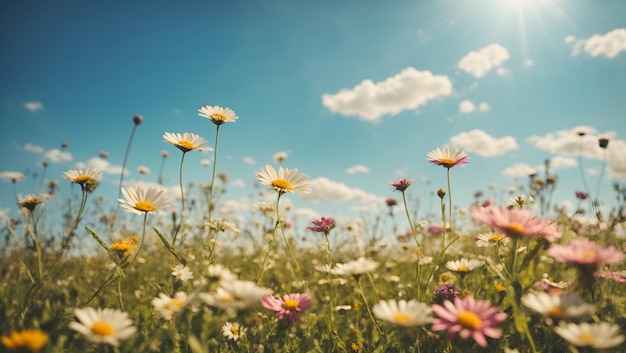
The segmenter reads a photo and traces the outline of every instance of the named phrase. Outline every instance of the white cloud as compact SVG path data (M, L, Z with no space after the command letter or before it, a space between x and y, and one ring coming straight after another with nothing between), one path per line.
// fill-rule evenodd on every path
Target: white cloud
M250 199L244 198L236 200L226 200L220 203L219 212L223 215L227 215L231 216L236 213L240 211L247 211L251 209L253 203Z
M477 78L480 78L495 68L500 67L503 63L509 59L509 54L507 49L498 44L493 43L477 51L471 51L458 61L459 68Z
M309 208L296 208L293 213L295 217L301 218L307 220L311 220L315 219L320 218L320 217L319 213Z
M230 184L233 186L241 188L243 188L247 185L246 184L242 179L234 179Z
M384 203L384 198L367 192L358 188L352 188L343 183L329 180L328 178L321 177L310 180L310 193L300 196L303 198L311 202L331 201L340 202L355 200L362 203L368 203L372 202L379 203Z
M507 78L511 78L512 74L511 70L507 68L503 68L501 67L496 69L496 73L500 76Z
M473 112L476 111L476 106L471 101L467 100L464 100L459 103L459 111L463 114L468 114Z
M43 105L41 102L37 101L29 101L31 102L26 102L23 104L24 108L32 112L36 112L43 109Z
M525 65L523 66L529 67L533 67L535 64L535 62L531 59L525 59L523 63Z
M562 130L547 134L543 136L533 135L528 138L528 142L532 144L537 148L556 154L566 156L580 156L592 159L603 160L606 156L608 178L626 178L626 155L622 152L626 150L626 141L614 138L615 132L607 132L600 134L593 128L586 126L578 126L568 130ZM609 143L606 151L599 147L598 139L602 137L609 138ZM579 133L585 133L581 137Z
M53 163L56 163L64 161L72 161L73 157L71 153L57 149L53 149L46 151L43 155Z
M248 156L246 156L245 158L244 156L243 162L246 164L251 165L255 165L256 163L256 161L252 158Z
M574 167L576 167L578 164L577 160L573 158L569 157L559 156L554 156L554 157L550 159L550 167L553 168Z
M368 173L370 170L367 166L359 164L355 165L346 169L346 174Z
M109 161L98 157L94 157L89 159L86 163L82 162L77 162L76 164L78 168L83 169L88 168L92 168L106 174L121 174L122 170L121 166L112 165ZM126 169L125 174L129 173Z
M492 157L504 154L509 151L518 149L519 147L514 138L510 136L506 136L501 138L494 138L483 131L478 129L474 129L467 132L463 132L450 138L450 142L452 145L460 147L468 152L472 152L484 157Z
M480 112L485 112L490 110L490 105L488 103L484 102L483 102L481 103L480 103L478 108Z
M583 51L592 57L603 56L610 58L615 58L621 52L626 50L626 28L617 28L603 35L601 34L596 34L586 39L579 39L571 35L565 37L564 41L572 46L572 55L574 56L578 55Z
M505 169L504 168L503 174L508 176L515 177L526 177L530 175L538 172L537 168L536 168L524 163L518 163L513 166Z
M43 147L37 145L33 145L33 144L28 143L22 148L27 151L38 154L42 154L44 150Z
M452 82L446 75L434 75L429 71L418 71L412 67L408 67L401 72L383 81L375 83L370 80L365 80L351 89L343 89L335 94L322 94L322 104L332 112L347 116L356 114L361 120L370 121L376 121L382 116L387 114L394 115L406 110L413 110L433 99L450 95L452 91Z

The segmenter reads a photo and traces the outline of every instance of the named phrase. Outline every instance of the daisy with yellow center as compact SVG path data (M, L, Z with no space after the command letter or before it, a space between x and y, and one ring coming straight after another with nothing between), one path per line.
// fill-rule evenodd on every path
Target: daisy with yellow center
M485 261L475 259L471 259L461 258L463 259L452 261L448 261L445 267L452 271L455 271L461 273L467 273L472 271L484 265Z
M596 310L594 305L586 303L572 291L563 295L557 294L551 294L543 292L531 292L520 298L523 305L545 317L548 324L552 324L554 319L554 321L565 320L571 321L591 316Z
M163 293L159 293L159 297L155 298L151 302L153 306L160 314L165 320L169 320L178 312L184 307L187 301L187 293L180 291L175 294L173 298Z
M99 183L102 174L95 169L86 169L82 170L71 170L64 172L63 179L67 180L73 183L84 185L88 183Z
M105 343L114 346L118 346L120 340L124 340L129 338L136 332L136 328L126 312L115 309L106 308L102 309L86 308L84 309L77 308L73 311L78 321L74 321L69 324L70 328L84 335L88 340L98 343Z
M412 327L423 326L432 322L432 310L430 306L424 303L413 300L401 300L397 301L392 299L393 300L382 300L372 307L372 314L378 319L389 322L396 325L406 327Z
M136 187L122 188L122 193L125 199L118 199L120 206L128 212L140 215L151 213L160 213L164 212L164 209L168 207L167 201L163 195L163 190L150 187L145 188L141 186Z
M111 249L117 251L120 256L124 256L129 254L136 247L139 240L139 236L134 236L127 239L125 239L112 243L110 246Z
M8 349L20 352L39 352L48 342L49 338L46 333L38 329L27 329L19 331L13 331L10 335L1 337L2 344Z
M491 247L495 246L499 244L506 244L511 240L505 234L498 232L494 233L486 233L477 235L474 239L476 246L481 247Z
M616 347L623 343L626 338L620 334L620 329L619 325L613 324L607 322L591 323L584 322L579 324L573 323L562 323L558 326L554 327L554 331L568 342L576 346L581 347L587 346L599 350L604 350L610 348Z
M50 199L52 197L49 195L44 194L38 195L30 194L20 198L16 205L18 205L27 209L31 212L33 212L36 208L38 206L44 202Z
M199 116L209 119L215 124L219 126L225 123L234 122L239 118L234 111L229 108L225 108L218 106L211 106L207 105L199 109Z
M209 146L207 141L203 138L198 135L192 133L186 132L181 134L179 133L172 133L166 132L163 136L164 142L168 143L176 147L185 153L193 150L202 151L211 151L212 147Z
M260 171L256 173L258 181L262 184L272 188L281 195L288 192L293 193L299 193L304 194L309 192L307 180L308 176L304 174L300 174L297 169L286 169L280 166L277 172L271 165L266 165L266 167Z
M469 163L469 157L463 151L456 148L452 148L447 146L442 149L438 148L432 151L427 154L429 162L438 165L443 166L449 169L457 165Z
M236 342L237 340L245 334L245 329L239 323L235 322L226 322L221 328L223 336L227 338Z

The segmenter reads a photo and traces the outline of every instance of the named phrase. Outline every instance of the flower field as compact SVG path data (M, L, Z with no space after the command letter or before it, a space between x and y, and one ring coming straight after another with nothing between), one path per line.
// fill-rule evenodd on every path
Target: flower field
M46 192L15 196L22 217L3 225L0 264L0 330L2 350L18 352L496 352L620 352L626 350L626 266L624 262L626 189L617 182L613 187L616 200L603 200L610 208L601 213L598 200L584 191L571 190L579 202L576 212L549 206L553 181L549 176L529 175L525 194L510 193L511 202L500 204L479 194L469 210L455 207L452 177L459 165L471 163L470 156L458 148L446 147L423 151L425 167L440 168L447 174L446 186L435 194L440 212L434 220L417 219L407 199L413 179L390 180L388 206L403 209L394 216L404 218L411 227L400 235L394 226L377 219L340 224L332 213L311 220L306 227L296 228L284 200L309 192L305 165L294 168L266 165L254 175L264 195L272 195L271 204L260 199L242 226L222 217L217 208L225 187L218 172L220 130L239 120L233 109L203 105L198 114L216 127L214 144L193 133L164 133L163 142L180 156L180 200L169 200L162 189L121 182L117 206L108 210L99 196L101 172L95 169L69 170L58 176L66 185L49 184ZM213 153L211 181L184 179L185 155L199 150ZM47 207L52 200L59 201L56 189L68 186L80 191L75 198L61 199L61 210ZM26 178L21 172L3 171L0 175L14 188ZM376 238L376 230L394 235L394 243ZM189 193L184 184L200 185L200 192ZM610 141L601 138L597 148L606 149ZM143 122L142 116L134 116L134 129Z

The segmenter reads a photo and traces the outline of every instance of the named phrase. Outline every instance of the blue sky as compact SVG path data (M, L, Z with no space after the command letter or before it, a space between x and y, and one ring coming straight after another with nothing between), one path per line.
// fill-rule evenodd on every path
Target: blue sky
M231 107L240 119L221 128L217 171L229 174L228 193L221 199L230 209L250 207L251 198L258 202L255 175L279 151L288 153L284 166L309 174L314 192L306 197L290 196L284 201L293 203L303 217L322 215L352 218L378 215L385 211L384 198L401 196L392 192L387 183L402 177L415 179L410 196L421 198L421 212L436 211L434 191L446 185L445 169L428 164L425 154L438 147L452 145L464 149L472 163L452 169L455 206L467 207L479 189L491 197L490 184L495 185L501 202L509 200L508 190L549 159L558 178L555 201L574 203L574 191L583 189L580 162L593 195L599 179L605 207L614 206L611 183L626 181L626 1L555 0L321 1L117 1L1 2L0 7L0 119L1 172L20 171L28 177L16 185L19 194L40 193L41 161L50 163L44 176L61 180L62 171L90 166L104 171L102 186L95 192L115 202L121 167L135 113L146 119L137 128L128 161L126 183L157 183L163 149L171 153L165 164L165 184L176 193L180 152L162 141L163 132L194 132L214 145L215 125L196 114L203 104ZM186 155L184 182L209 183L211 168L201 164L213 155L193 152ZM3 215L16 216L12 184L0 183L0 207ZM605 154L597 145L597 138L603 136L611 139ZM140 165L150 168L149 175L137 175ZM102 150L109 154L108 160L97 157ZM71 190L63 180L61 193ZM70 146L61 150L63 140Z

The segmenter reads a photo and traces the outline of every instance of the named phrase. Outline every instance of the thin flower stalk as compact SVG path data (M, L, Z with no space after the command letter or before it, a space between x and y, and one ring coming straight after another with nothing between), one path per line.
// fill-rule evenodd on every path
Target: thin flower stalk
M361 284L360 279L361 276L357 276L356 279L357 285L367 311L369 317L372 322L381 336L382 337L386 336L384 332L376 320L371 310L371 308L367 299L365 295Z
M118 198L122 197L123 178L125 173L128 157L133 139L137 126L143 121L143 117L140 115L135 115L133 118L133 122L134 124L130 135L125 153L121 171L120 176Z

